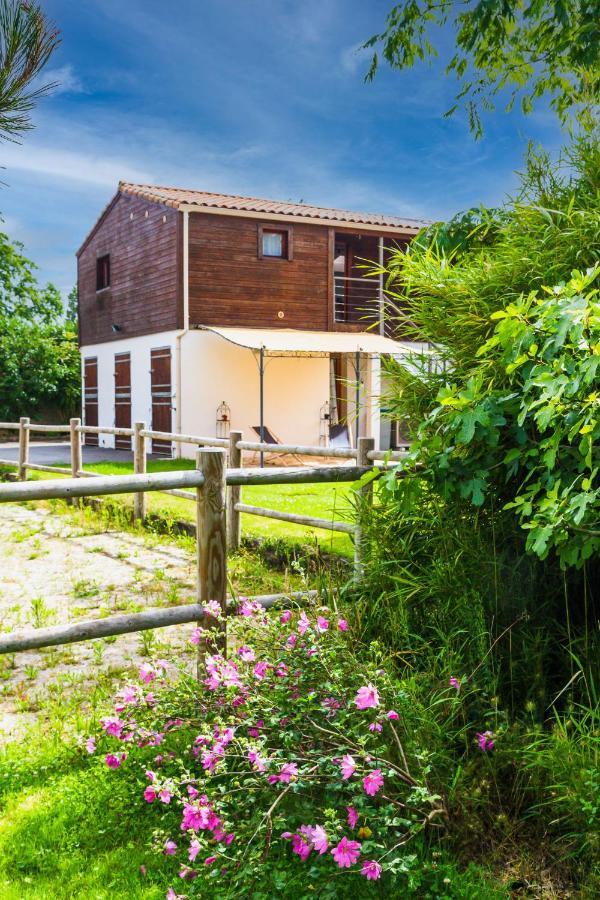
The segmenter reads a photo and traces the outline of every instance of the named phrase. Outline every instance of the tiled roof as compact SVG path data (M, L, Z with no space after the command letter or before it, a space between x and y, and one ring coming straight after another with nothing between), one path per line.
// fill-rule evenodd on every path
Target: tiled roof
M302 203L269 200L178 188L120 182L119 187L120 192L177 208L184 206L196 207L200 210L215 210L247 212L266 216L282 216L317 221L337 222L341 225L364 225L415 232L428 223L419 220L382 214L356 212L331 208L318 207Z

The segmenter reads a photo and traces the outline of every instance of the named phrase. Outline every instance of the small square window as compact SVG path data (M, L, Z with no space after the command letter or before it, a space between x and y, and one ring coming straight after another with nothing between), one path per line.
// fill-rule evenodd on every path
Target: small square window
M264 257L287 258L287 232L283 231L277 231L263 230L262 237L262 253Z
M292 260L292 226L276 228L269 225L261 225L258 226L258 256L260 260L264 258Z
M110 254L106 254L97 258L96 271L96 291L101 291L110 286Z

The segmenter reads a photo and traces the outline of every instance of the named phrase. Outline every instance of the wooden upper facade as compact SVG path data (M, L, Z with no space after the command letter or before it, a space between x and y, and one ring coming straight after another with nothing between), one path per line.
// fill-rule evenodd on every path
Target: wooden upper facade
M405 246L419 229L420 223L380 216L196 192L123 184L78 251L79 333L82 345L201 325L295 328L305 330L364 330L371 324L365 311L377 301L378 280L365 277L364 260L377 262L383 247Z

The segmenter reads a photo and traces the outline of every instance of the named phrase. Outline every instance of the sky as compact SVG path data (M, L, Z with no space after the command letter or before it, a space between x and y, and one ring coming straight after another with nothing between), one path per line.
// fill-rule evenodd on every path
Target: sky
M426 219L443 219L471 206L499 204L514 194L527 143L530 138L555 152L564 141L554 118L544 110L526 118L517 113L488 116L484 140L473 141L463 114L443 120L443 112L452 105L456 84L442 75L440 65L421 66L406 74L382 66L373 84L364 82L370 56L359 48L366 39L381 29L393 0L165 0L42 0L44 9L61 30L62 42L45 71L45 80L59 82L59 87L40 103L33 116L35 128L18 144L4 142L0 147L0 210L8 236L24 243L27 255L37 263L41 282L52 281L65 296L76 281L76 250L122 180L287 200Z

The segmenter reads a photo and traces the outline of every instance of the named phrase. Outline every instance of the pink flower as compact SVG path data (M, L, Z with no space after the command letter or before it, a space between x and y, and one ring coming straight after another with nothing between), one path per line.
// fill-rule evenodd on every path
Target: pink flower
M218 618L222 615L222 610L220 605L218 601L213 600L206 603L204 610L208 615L214 618Z
M327 631L329 627L329 623L327 619L322 616L318 616L317 621L317 629L322 633Z
M292 852L299 855L302 861L306 861L312 850L311 844L307 842L303 836L299 834L295 834L292 838Z
M393 710L389 710L387 714L387 718L390 720L398 720L399 716L397 712Z
M307 617L305 612L302 612L299 619L297 630L302 637L310 627L310 621Z
M293 633L288 637L287 641L287 645L293 648L296 646L297 641L298 637L297 634Z
M204 629L200 627L197 627L193 629L190 639L190 642L194 645L198 645L204 632Z
M95 738L91 737L86 740L85 744L85 748L88 754L93 754L96 749L96 742Z
M461 687L461 683L455 676L451 676L449 680L449 685L454 688L457 692L457 693L460 692Z
M350 806L347 809L348 819L347 819L349 827L353 829L355 828L359 817L357 812L354 807Z
M322 826L317 825L311 828L310 837L314 849L322 856L327 850L329 845L326 833Z
M374 722L369 725L369 730L373 732L381 732L382 730L382 726L379 722Z
M365 876L369 880L376 880L380 878L382 868L380 864L373 860L367 860L362 863L361 874Z
M188 857L190 862L194 862L197 856L201 849L201 845L198 839L195 838L191 841L188 853Z
M163 788L163 789L159 791L158 796L159 800L163 803L167 805L171 802L172 794L168 789Z
M156 679L156 674L152 666L148 663L143 663L139 668L139 675L140 679L143 683L147 684L151 682Z
M297 777L298 773L298 768L296 764L293 763L289 764L284 764L281 769L279 774L278 779L281 783L289 783L293 777Z
M255 660L256 656L255 651L251 648L247 646L243 646L238 649L238 654L244 662L251 662Z
M123 761L126 759L127 755L126 753L121 753L117 755L111 754L107 754L105 758L106 765L111 769L115 769L119 768Z
M339 868L347 868L356 863L359 857L361 848L361 844L357 841L349 840L344 836L337 846L332 849L331 853Z
M177 844L172 840L169 839L165 841L163 853L166 855L174 855L177 849Z
M108 718L106 719L101 719L100 723L106 734L110 735L119 739L121 739L125 723L118 718Z
M248 750L247 757L251 764L253 765L254 769L260 773L264 773L266 770L266 761L262 758L258 752L253 750Z
M216 861L217 857L216 855L214 855L207 857L204 861L205 866L209 866Z
M376 688L370 683L366 686L361 687L358 691L354 702L357 708L360 710L377 707L379 704L379 696Z
M348 629L348 624L346 620L342 618L341 617L338 621L338 629L343 632L346 632Z
M376 795L382 787L385 782L380 769L376 769L363 778L363 786L366 793L370 796Z
M239 613L243 616L247 617L251 617L255 615L262 610L260 604L254 601L249 601L246 597L239 608Z
M341 766L340 765L343 780L348 780L354 773L356 769L356 764L354 760L350 755L347 754L342 757Z
M258 662L254 668L254 673L255 677L259 680L263 679L267 671L268 667L268 663L264 661Z
M284 610L281 615L280 617L280 621L283 625L284 624L290 621L292 614L291 610Z
M147 803L151 803L155 801L157 797L157 793L155 789L148 785L144 791L143 797Z
M495 742L493 733L489 730L482 733L477 733L477 738L480 749L485 752L493 750Z

